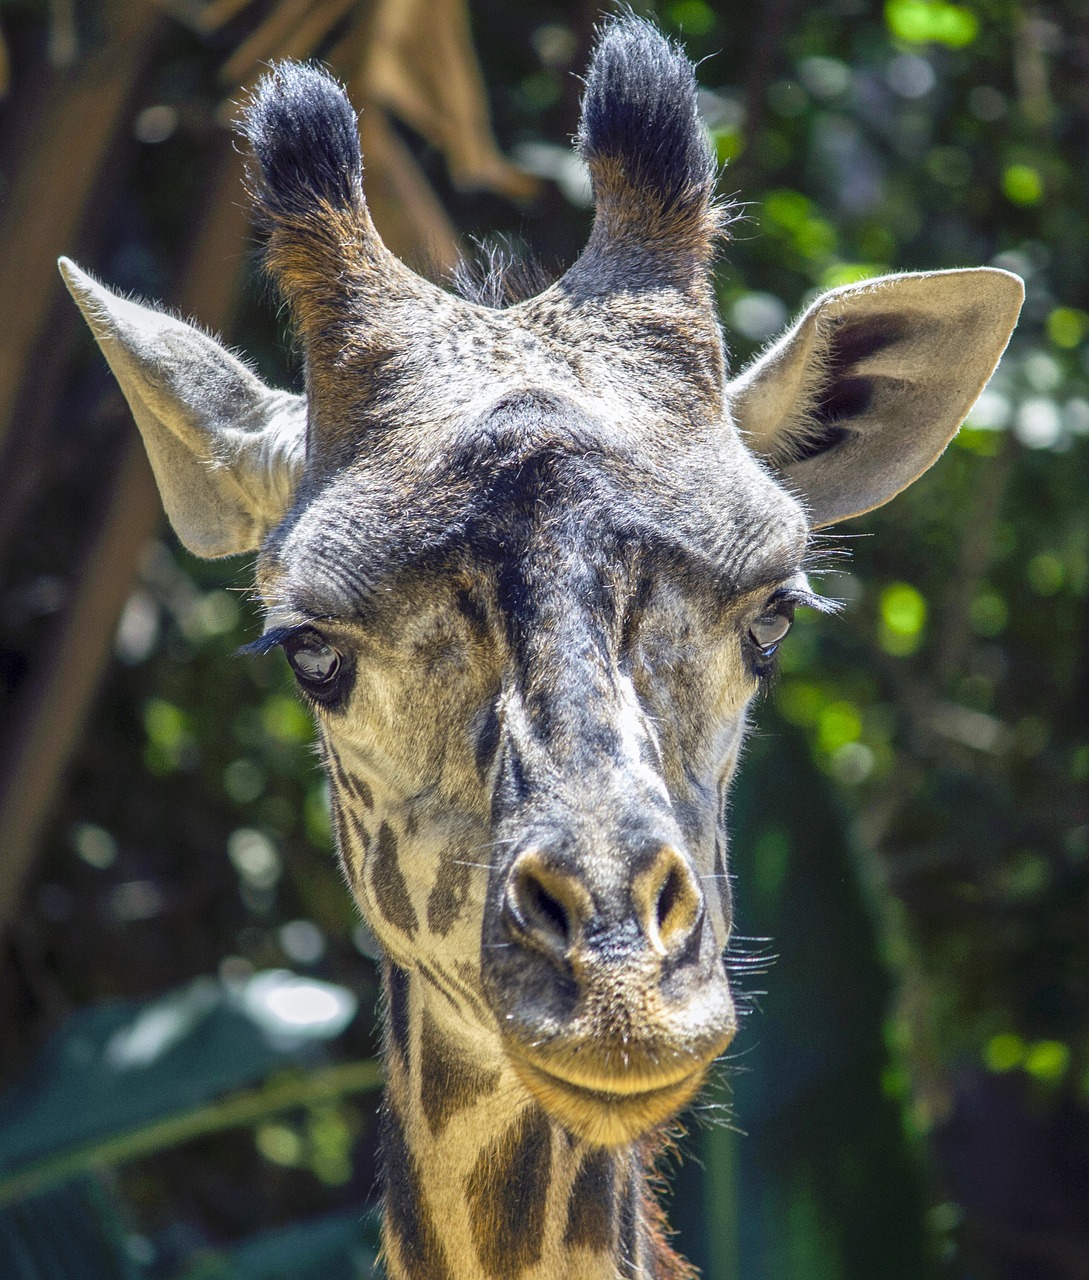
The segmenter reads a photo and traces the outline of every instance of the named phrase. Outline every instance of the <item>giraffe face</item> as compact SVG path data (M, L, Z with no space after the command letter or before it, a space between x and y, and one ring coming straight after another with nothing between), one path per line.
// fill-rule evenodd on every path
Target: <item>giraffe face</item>
M570 1131L607 1146L646 1132L682 1105L733 1032L734 1012L720 957L731 927L722 813L750 702L798 603L814 603L800 574L808 531L881 505L926 469L946 446L999 360L1024 296L1018 278L990 268L887 277L829 291L738 377L728 381L710 265L729 218L714 198L716 168L699 121L693 66L653 29L629 15L607 25L587 77L578 145L594 190L594 226L586 249L561 279L538 295L499 311L418 278L381 243L365 204L356 117L341 88L317 69L282 64L262 83L245 113L258 215L267 236L266 260L288 304L306 357L306 396L273 391L207 334L104 289L67 262L61 267L133 409L176 532L200 556L259 553L269 647L282 644L318 717L344 862L356 896L392 960L434 982L506 1057L528 1090Z
M516 392L450 426L439 456L413 457L411 442L360 456L321 485L270 537L259 566L271 640L284 646L319 721L345 870L366 918L389 955L404 968L454 976L476 996L478 1013L532 1093L572 1131L601 1144L626 1141L665 1119L692 1094L736 1027L721 955L731 930L723 803L744 734L746 711L798 604L812 600L801 570L809 530L800 507L739 446L708 453L708 436L696 432L688 447L631 450L628 431L605 411L593 416L558 392Z

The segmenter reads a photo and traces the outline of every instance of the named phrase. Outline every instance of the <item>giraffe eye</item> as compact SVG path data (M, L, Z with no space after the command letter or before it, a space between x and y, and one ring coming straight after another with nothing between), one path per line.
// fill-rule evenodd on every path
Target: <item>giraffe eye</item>
M767 658L773 655L790 630L793 620L793 606L787 602L779 602L776 607L756 618L749 626L749 637L761 657Z
M314 630L306 629L289 636L282 644L288 660L297 678L306 689L313 692L324 692L334 682L342 667L342 655Z

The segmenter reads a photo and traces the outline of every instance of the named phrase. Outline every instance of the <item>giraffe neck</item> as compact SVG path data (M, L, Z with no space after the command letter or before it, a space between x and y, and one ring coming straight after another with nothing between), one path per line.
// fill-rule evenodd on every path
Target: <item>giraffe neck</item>
M642 1145L607 1150L588 1146L551 1121L516 1076L481 991L478 956L488 868L478 861L489 840L484 814L454 809L437 793L404 801L366 780L367 764L325 742L325 760L330 772L333 815L346 876L389 957L384 965L386 1097L384 1111L384 1250L388 1280L692 1280L693 1272L663 1243L661 1212L649 1188Z
M632 1147L610 1150L585 1146L552 1122L517 1080L496 1039L472 1031L445 994L418 971L410 973L389 961L385 966L387 1090L384 1119L384 1249L389 1280L680 1280L688 1274L652 1230L656 1217L639 1151Z

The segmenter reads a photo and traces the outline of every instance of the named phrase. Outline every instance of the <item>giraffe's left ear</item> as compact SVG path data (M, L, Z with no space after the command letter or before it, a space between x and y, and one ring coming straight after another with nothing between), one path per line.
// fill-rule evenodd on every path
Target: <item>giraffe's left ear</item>
M1019 277L992 267L883 277L834 290L818 299L792 328L726 387L731 411L750 449L770 463L805 503L813 528L879 507L912 482L937 459L959 427L994 370L1014 328L1025 293Z
M66 284L84 315L127 400L142 435L169 519L185 547L201 557L220 557L254 550L287 512L304 465L306 446L306 398L271 389L211 336L165 313L133 302L106 289L64 257L58 263Z

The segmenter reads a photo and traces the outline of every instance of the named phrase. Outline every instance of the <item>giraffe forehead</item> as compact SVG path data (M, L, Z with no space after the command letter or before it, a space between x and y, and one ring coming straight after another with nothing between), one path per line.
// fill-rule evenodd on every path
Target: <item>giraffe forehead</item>
M658 426L676 431L723 414L721 345L715 325L708 341L704 323L685 323L683 305L668 325L637 293L614 299L607 315L591 305L572 310L555 287L521 305L500 312L444 296L433 311L399 313L399 332L407 337L377 363L370 348L374 318L368 315L347 328L337 360L309 368L311 445L327 465L342 466L363 437L394 432L402 441L416 439L426 455L437 436L453 436L488 425L498 406L539 417L554 405L592 419L608 418L613 431L643 439ZM630 330L641 332L646 325L673 335L668 358L656 358Z
M682 437L650 427L639 437L606 416L590 416L562 397L540 391L506 395L475 419L424 441L411 430L404 439L394 431L360 449L351 465L303 484L294 509L266 543L260 570L270 596L296 599L304 612L319 616L352 616L413 598L413 589L438 580L461 585L538 566L538 578L576 581L587 565L614 574L617 564L639 562L661 580L702 578L730 592L801 561L809 531L800 505L755 461L728 425Z

